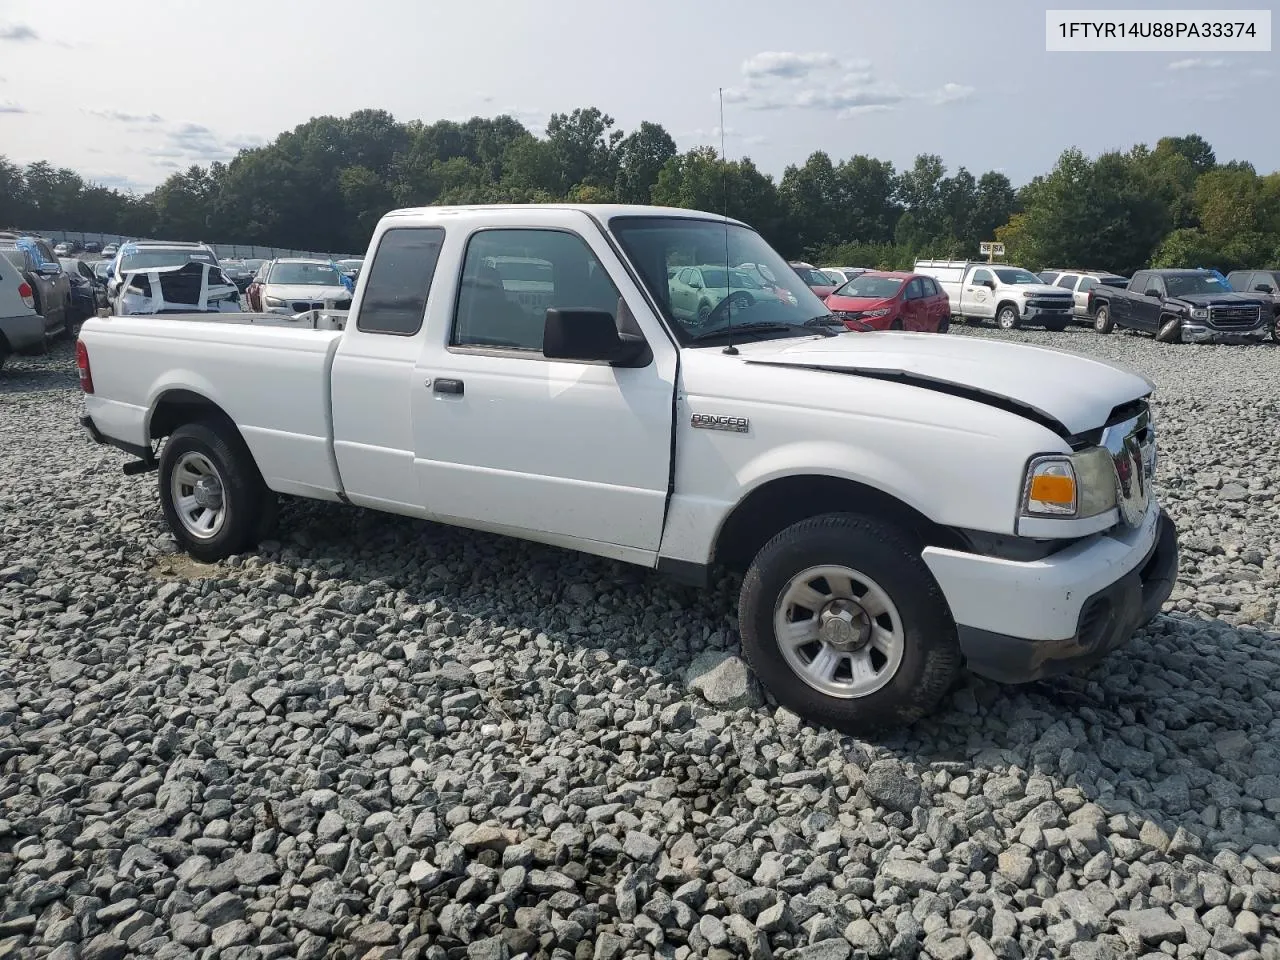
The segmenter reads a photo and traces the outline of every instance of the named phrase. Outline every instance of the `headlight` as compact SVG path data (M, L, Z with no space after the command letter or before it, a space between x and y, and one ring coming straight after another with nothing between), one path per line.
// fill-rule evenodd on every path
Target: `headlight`
M266 297L264 301L265 306L274 307L282 307L286 306L286 301L278 298Z
M1191 310L1190 315L1192 319L1199 320L1208 320L1208 312L1207 308L1196 308Z
M1110 454L1104 448L1094 447L1066 456L1045 456L1035 458L1029 466L1025 480L1021 513L1029 517L1054 517L1083 519L1099 515L1116 506L1116 481Z
M871 317L878 317L887 315L891 312L890 308L879 308L868 311L863 315Z

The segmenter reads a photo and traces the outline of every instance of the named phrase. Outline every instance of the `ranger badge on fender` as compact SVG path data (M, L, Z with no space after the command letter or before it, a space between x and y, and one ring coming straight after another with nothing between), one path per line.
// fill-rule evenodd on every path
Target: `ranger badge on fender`
M691 427L698 428L743 433L747 433L749 429L749 419L742 417L734 417L694 413L691 417Z

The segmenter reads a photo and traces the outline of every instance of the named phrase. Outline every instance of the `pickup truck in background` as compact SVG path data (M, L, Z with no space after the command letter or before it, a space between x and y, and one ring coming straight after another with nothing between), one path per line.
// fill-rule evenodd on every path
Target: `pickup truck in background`
M775 699L814 721L853 731L908 723L933 709L963 666L1002 682L1027 681L1098 660L1157 614L1172 588L1177 562L1175 527L1151 494L1156 456L1148 380L1094 360L1010 343L909 333L834 333L824 304L753 229L722 216L655 207L541 205L424 208L391 212L376 227L349 314L322 329L263 315L117 316L87 320L76 348L87 432L132 454L128 474L157 470L160 504L176 541L206 563L252 549L272 521L277 493L308 497L519 537L649 567L704 586L715 568L743 572L737 622L744 652ZM742 262L762 265L788 293L747 302L732 289L701 319L672 303L670 277L679 263L722 269ZM547 264L537 299L509 286L494 265L509 258Z
M1100 333L1110 333L1116 326L1153 333L1158 341L1171 343L1188 342L1237 343L1262 340L1272 332L1273 317L1270 303L1265 296L1234 292L1219 275L1204 269L1156 269L1137 271L1124 288L1100 286L1090 292L1090 311L1094 319L1094 329Z
M1243 270L1230 272L1227 277L1228 285L1235 291L1255 294L1270 301L1273 313L1272 332L1272 339L1280 343L1280 270L1275 269L1263 270Z
M1002 329L1011 330L1026 325L1041 325L1051 331L1063 331L1071 319L1073 302L1069 291L1043 283L1039 277L1022 268L985 262L918 260L913 271L934 278L948 295L952 316L977 325L990 320Z

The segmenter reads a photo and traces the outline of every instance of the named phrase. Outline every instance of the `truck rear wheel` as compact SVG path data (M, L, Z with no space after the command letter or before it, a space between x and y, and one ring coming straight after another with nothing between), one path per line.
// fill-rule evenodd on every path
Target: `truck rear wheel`
M1093 319L1093 327L1096 332L1102 334L1109 334L1114 328L1114 322L1111 317L1108 304L1100 304L1095 311Z
M1000 307L996 316L996 323L1001 329L1008 330L1016 329L1019 325L1020 319L1018 308L1010 304L1005 304Z
M266 486L244 442L234 428L213 420L179 426L166 441L159 462L159 491L164 516L174 538L191 557L204 562L215 562L256 546L274 513L275 495Z
M954 682L962 663L954 624L946 602L913 543L893 527L855 514L827 514L798 522L779 533L757 555L745 577L739 600L740 635L744 652L762 682L780 703L815 721L852 733L911 723L933 710Z

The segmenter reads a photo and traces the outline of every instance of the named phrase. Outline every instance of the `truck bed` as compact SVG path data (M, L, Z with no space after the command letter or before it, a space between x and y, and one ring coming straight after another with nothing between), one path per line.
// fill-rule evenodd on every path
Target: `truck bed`
M193 390L217 404L239 427L268 485L276 491L333 500L341 488L333 453L330 387L332 363L342 335L340 328L316 329L316 322L298 321L283 315L242 313L201 314L96 317L85 322L81 332L93 372L96 393L85 396L86 411L106 434L142 447L151 443L147 421L159 400L182 396L174 391Z

